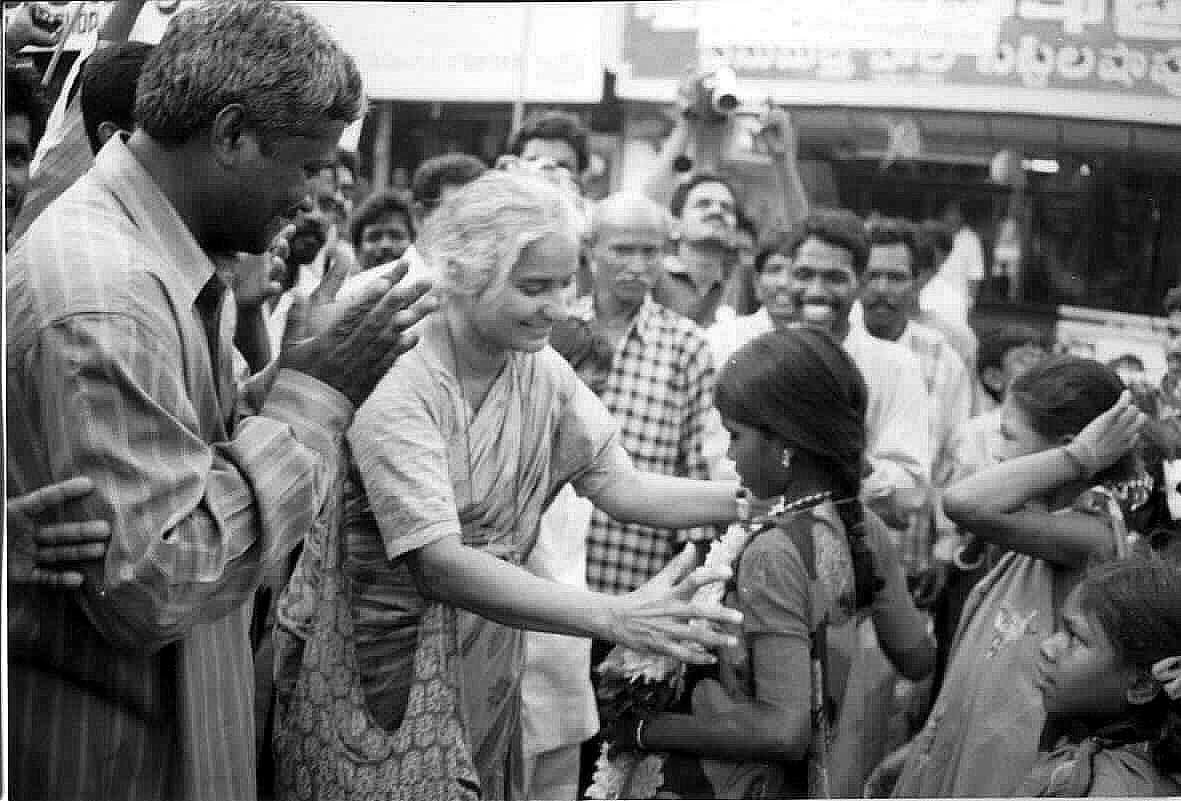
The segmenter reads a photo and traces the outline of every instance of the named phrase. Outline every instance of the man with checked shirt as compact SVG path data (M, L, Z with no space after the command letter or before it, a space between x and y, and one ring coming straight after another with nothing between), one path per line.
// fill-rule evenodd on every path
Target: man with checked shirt
M593 297L586 312L612 348L613 359L601 398L619 423L623 444L639 469L699 479L710 477L703 448L706 418L711 408L714 378L711 355L703 330L694 322L653 301L650 293L660 275L671 223L667 210L643 196L618 193L602 201L593 212L590 246L595 273ZM588 584L593 590L615 594L628 593L660 571L685 541L705 539L705 530L668 531L616 521L595 510L588 541Z

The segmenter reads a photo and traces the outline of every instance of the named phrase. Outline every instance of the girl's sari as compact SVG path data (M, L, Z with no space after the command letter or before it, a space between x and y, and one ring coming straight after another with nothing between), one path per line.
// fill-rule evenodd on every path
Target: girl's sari
M1067 594L1082 576L1083 570L1068 570L1028 555L1009 551L972 591L961 615L944 684L923 728L912 742L909 754L893 792L895 797L1010 797L1033 766L1044 721L1041 694L1032 683L1039 644L1054 632L1058 615ZM1074 502L1073 509L1105 517L1110 522L1116 559L1128 554L1128 533L1123 516L1145 500L1118 487L1095 486Z

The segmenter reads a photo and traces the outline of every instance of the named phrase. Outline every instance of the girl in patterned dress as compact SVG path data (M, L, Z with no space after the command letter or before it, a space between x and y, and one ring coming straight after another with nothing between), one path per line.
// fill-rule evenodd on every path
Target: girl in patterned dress
M871 781L870 792L885 792L896 775L895 797L1010 796L1033 765L1044 717L1034 669L1041 641L1056 632L1063 602L1090 564L1125 556L1129 547L1124 515L1143 504L1152 485L1135 454L1129 452L1145 419L1114 372L1092 360L1065 356L1048 359L1024 372L1014 382L1001 410L1007 459L949 488L943 497L946 514L981 543L995 544L1007 551L969 596L956 633L944 683L922 730L906 747L885 761ZM956 555L967 566L975 558L972 544Z

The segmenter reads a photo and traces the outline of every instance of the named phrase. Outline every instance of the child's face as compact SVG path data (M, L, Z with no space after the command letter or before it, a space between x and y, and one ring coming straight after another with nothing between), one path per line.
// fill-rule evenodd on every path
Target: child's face
M1013 397L1006 397L1002 406L1000 432L1004 443L1003 454L1005 459L1012 459L1045 450L1059 444L1035 431L1029 416Z
M783 463L783 446L777 443L775 438L760 429L724 417L723 423L731 437L727 456L735 462L735 469L745 485L756 498L770 498L783 493L789 479L788 469Z
M1064 607L1062 629L1041 643L1034 683L1042 693L1048 722L1080 722L1100 725L1118 719L1128 712L1127 690L1135 672L1122 663L1109 639L1097 623L1080 611L1077 590L1068 597Z

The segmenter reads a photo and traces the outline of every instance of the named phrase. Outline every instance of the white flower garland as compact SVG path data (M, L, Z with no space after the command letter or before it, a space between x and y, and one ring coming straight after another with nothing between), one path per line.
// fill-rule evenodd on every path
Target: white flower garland
M609 758L609 744L604 741L587 795L588 799L611 800L624 798L633 799L653 799L664 780L663 773L664 754L623 751ZM668 656L639 652L617 645L597 670L605 676L618 676L632 683L641 680L679 682L684 666L680 661ZM704 563L706 567L733 566L752 536L752 531L748 524L737 523L730 526L723 536L711 543ZM725 591L725 581L714 581L700 587L694 595L693 602L714 604L722 602ZM704 620L695 620L690 623L691 629L701 629L708 625Z

